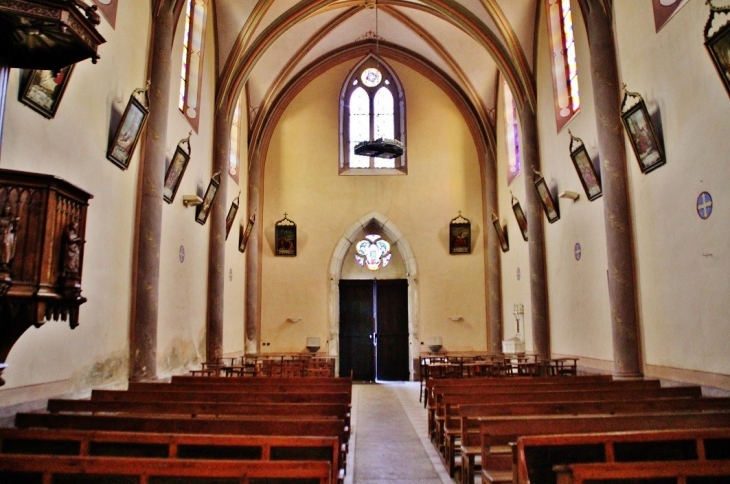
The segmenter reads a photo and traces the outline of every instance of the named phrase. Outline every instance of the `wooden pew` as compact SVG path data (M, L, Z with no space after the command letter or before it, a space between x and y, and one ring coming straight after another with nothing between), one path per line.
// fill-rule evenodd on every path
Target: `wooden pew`
M347 392L331 393L248 393L240 391L172 391L158 392L111 390L92 390L91 400L120 401L183 401L245 403L340 403L349 404L351 400L350 396Z
M331 463L333 483L345 477L341 469L339 441L338 437L300 437L220 435L199 434L147 433L51 429L0 429L0 454L32 455L103 456L175 459L209 459L278 461L285 460L322 460Z
M217 417L255 415L283 416L294 415L298 417L335 417L343 420L345 424L345 442L349 441L350 415L350 405L342 403L253 403L199 402L175 401L171 402L163 401L110 401L96 400L48 399L47 410L51 413L88 413L97 414L101 413L128 414L174 414L193 417L204 416L213 416Z
M538 399L533 396L552 392L553 401L564 400L583 400L587 399L580 396L571 397L568 392L590 392L596 395L595 399L606 400L615 400L623 397L615 397L623 392L631 391L639 393L646 392L646 396L659 396L663 394L667 396L701 396L701 387L696 386L661 388L657 379L647 381L627 381L607 383L584 384L577 388L572 385L561 385L546 387L542 385L534 386L523 386L512 388L495 387L485 388L480 391L471 388L465 393L456 393L450 392L436 393L436 408L428 413L428 427L431 438L435 440L439 447L443 447L443 431L446 414L446 406L448 402L454 405L477 403L490 403L490 397L506 397L506 402L513 401L550 401L545 398ZM495 400L495 403L504 403L505 400Z
M191 416L204 415L222 416L227 415L290 415L295 414L299 416L333 416L349 422L350 405L342 403L235 403L221 402L173 401L136 401L49 399L47 407L48 411L52 413L70 412L111 413L159 413L186 414Z
M126 482L147 483L149 478L156 479L152 482L187 482L191 480L197 484L224 482L223 479L241 484L261 482L272 482L267 479L279 479L275 482L286 482L292 484L329 484L331 475L330 463L322 461L257 461L160 459L117 457L91 457L45 456L41 459L37 456L17 455L0 455L0 482L33 482L27 477L35 475L35 482L41 483L60 482L55 479L63 479L63 482L94 482L102 479L106 482ZM68 476L79 476L70 480Z
M269 383L265 384L242 384L238 381L248 381L253 379L234 379L222 377L221 378L232 383L228 384L204 382L164 383L140 382L130 382L127 390L139 392L145 391L149 392L190 391L210 391L214 392L225 391L234 391L252 393L346 393L351 394L351 385L342 383L334 384L308 383L300 381L298 383L279 385ZM193 380L203 380L204 378L189 377ZM269 380L279 380L273 377ZM265 380L263 377L256 380Z
M455 429L447 425L445 431L445 459L450 470L455 469L455 458L458 452L461 456L462 482L469 482L470 477L473 481L475 457L481 453L481 444L479 430L480 425L479 417L518 415L567 415L590 414L618 414L672 412L694 412L710 410L730 410L730 398L706 398L637 399L608 401L593 400L573 402L516 403L500 404L460 405ZM457 437L461 439L461 445L456 445Z
M605 482L612 484L619 482L659 482L663 483L672 482L679 484L692 483L723 483L730 482L730 460L710 462L698 462L694 461L686 462L653 462L586 464L576 464L558 468L558 484L598 484Z
M425 398L424 407L427 407L429 399L433 399L432 393L435 385L443 389L454 387L494 385L495 386L513 386L525 384L532 385L538 383L554 384L592 382L604 382L613 381L612 375L606 374L598 375L582 375L571 377L560 378L554 377L522 377L500 378L485 377L463 378L454 378L442 379L432 378L425 381Z
M536 435L552 435L570 433L585 433L619 431L663 430L701 428L730 428L730 411L708 411L699 413L655 413L620 415L594 415L560 416L546 415L494 417L480 417L480 426L482 470L482 484L488 484L513 482L512 454L492 454L492 447L506 446L515 441L521 436Z
M211 383L246 385L261 385L268 384L277 386L304 383L341 385L343 384L351 386L353 382L352 378L348 377L307 377L305 381L299 377L285 377L269 378L265 377L253 378L231 378L211 376L212 377L200 377L184 375L175 375L171 377L171 383L175 384L180 383L190 383L194 382Z
M519 437L513 453L515 482L519 484L556 483L556 477L553 466L575 463L658 461L674 460L708 462L730 459L730 429L726 428L677 430L630 432L619 432L526 436Z

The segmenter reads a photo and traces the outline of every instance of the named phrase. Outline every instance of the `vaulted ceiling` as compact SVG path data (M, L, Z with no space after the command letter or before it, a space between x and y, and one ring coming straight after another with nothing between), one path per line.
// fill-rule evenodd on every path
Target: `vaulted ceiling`
M478 113L488 113L495 107L498 72L503 73L518 103L534 104L534 85L532 73L535 21L539 0L215 0L219 71L218 108L229 108L245 84L253 117L267 110L267 106L289 82L303 75L314 63L337 56L340 52L363 46L387 58L387 53L398 53L434 68L464 94Z

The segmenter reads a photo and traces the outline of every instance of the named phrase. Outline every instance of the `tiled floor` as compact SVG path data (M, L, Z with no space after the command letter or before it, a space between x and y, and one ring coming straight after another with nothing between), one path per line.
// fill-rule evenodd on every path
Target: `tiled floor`
M417 382L385 382L370 384L354 384L353 389L352 430L345 483L364 484L392 483L453 484L427 435L427 416L422 404L418 402L419 386Z

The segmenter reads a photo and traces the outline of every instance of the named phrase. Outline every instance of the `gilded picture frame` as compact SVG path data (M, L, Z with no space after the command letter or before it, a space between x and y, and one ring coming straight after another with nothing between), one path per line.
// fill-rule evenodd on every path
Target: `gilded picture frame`
M24 70L23 73L27 77L19 95L19 101L43 116L48 119L54 118L69 82L74 68L75 64L71 64L55 73L50 70Z

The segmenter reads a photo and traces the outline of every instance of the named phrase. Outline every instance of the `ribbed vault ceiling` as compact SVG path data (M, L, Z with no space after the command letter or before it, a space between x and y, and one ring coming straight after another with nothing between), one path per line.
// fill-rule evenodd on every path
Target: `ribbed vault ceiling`
M282 89L314 62L332 56L352 45L370 41L374 50L381 44L423 59L446 75L468 98L478 112L487 113L495 107L498 73L502 72L519 102L534 105L534 87L531 73L537 0L239 0L215 0L219 74L218 107L228 110L246 84L254 123L257 116L265 113Z

